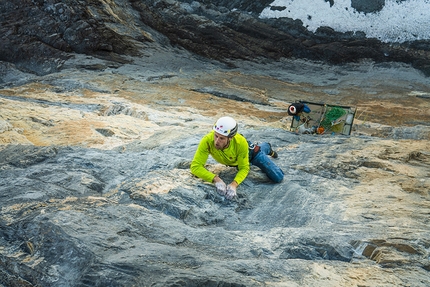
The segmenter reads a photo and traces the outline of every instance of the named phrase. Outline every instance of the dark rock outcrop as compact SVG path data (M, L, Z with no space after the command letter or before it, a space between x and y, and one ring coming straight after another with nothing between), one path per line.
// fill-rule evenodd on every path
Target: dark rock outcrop
M382 10L382 9L385 5L385 0L351 0L351 7L357 10L358 12L371 13L377 12Z
M324 61L336 64L371 59L377 62L398 62L409 63L426 74L430 74L429 41L420 41L419 43L387 44L374 39L366 39L362 33L338 33L327 27L322 27L313 34L304 28L301 22L288 19L261 19L256 16L271 1L152 1L118 0L114 2L93 2L89 3L75 0L69 0L58 3L54 1L43 1L17 0L12 2L4 1L0 3L1 35L0 60L14 63L21 69L40 74L46 74L60 69L68 52L84 53L112 59L117 61L122 59L118 55L135 55L144 51L146 45L155 42L165 47L170 44L181 46L193 52L208 58L226 62L230 59L238 59L253 60L259 58L278 59L282 57L293 57ZM356 2L357 7L368 7L368 3Z

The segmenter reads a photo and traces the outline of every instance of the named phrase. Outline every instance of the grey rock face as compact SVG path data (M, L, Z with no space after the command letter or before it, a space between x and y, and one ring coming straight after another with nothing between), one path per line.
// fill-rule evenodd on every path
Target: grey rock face
M230 202L219 196L211 185L201 182L189 174L189 162L198 141L197 137L148 150L129 152L107 151L79 148L41 148L21 146L10 146L0 152L2 170L0 179L2 208L1 231L1 283L12 286L21 282L22 286L174 286L178 285L193 286L213 285L220 286L262 286L307 281L304 270L319 261L324 265L342 269L345 264L368 264L369 260L389 269L410 267L418 287L428 285L428 228L420 229L422 215L414 219L415 232L411 233L401 227L391 235L385 233L391 224L380 220L382 215L376 211L347 219L343 215L347 208L345 201L360 183L360 176L354 173L357 169L382 170L387 168L387 162L377 162L370 159L344 160L338 156L359 146L364 149L378 143L378 139L364 138L340 138L300 136L279 130L266 130L265 137L279 152L281 160L275 160L286 172L286 178L282 184L272 184L255 168L238 190L238 197ZM234 177L235 171L226 167L219 175L228 180ZM288 152L288 146L299 140L302 144L293 152ZM251 140L262 132L249 130L244 133ZM401 271L395 271L400 278L408 278Z

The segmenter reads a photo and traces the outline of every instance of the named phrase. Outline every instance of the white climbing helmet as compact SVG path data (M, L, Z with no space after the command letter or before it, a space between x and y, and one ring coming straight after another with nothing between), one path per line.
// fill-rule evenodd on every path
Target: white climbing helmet
M236 135L238 128L238 126L236 122L233 118L226 116L227 117L222 117L218 119L216 123L214 124L213 129L216 132L224 136L230 137L230 138Z

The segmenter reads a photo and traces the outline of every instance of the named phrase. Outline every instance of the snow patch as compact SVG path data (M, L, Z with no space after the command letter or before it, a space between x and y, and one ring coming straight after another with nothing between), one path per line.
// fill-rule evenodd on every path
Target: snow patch
M430 39L430 0L408 0L404 1L392 0L386 0L385 5L381 11L376 13L361 13L352 8L350 0L335 0L331 8L330 3L322 0L275 0L270 6L263 10L259 17L264 18L273 18L286 17L294 19L300 19L305 27L310 31L315 32L318 27L323 26L328 26L339 32L356 31L364 31L369 38L376 38L384 42L397 42L401 43L407 41L423 40ZM279 7L286 7L280 11ZM270 7L276 7L273 11Z

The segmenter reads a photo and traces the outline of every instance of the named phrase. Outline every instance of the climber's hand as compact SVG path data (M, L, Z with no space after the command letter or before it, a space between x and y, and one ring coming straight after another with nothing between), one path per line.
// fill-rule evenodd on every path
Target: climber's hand
M226 195L224 196L228 199L231 199L236 196L236 186L231 184L230 183L227 187Z
M215 185L218 193L222 195L225 195L227 190L226 183L225 185L224 181L217 176L214 179Z

